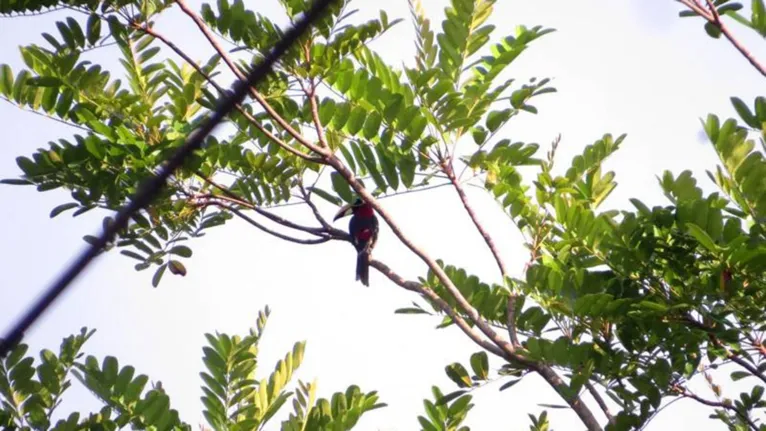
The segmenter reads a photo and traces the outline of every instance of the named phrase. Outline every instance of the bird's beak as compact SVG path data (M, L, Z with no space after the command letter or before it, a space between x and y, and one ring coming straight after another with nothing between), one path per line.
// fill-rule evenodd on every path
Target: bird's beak
M353 205L351 204L346 204L337 212L333 219L333 221L335 221L343 217L351 215L353 212Z

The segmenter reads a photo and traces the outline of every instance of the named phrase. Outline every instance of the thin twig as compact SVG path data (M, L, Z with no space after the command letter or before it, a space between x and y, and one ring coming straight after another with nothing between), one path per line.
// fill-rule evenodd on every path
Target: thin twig
M456 176L451 162L444 161L442 165L442 170L448 178L455 189L465 209L476 228L484 240L495 260L505 284L508 274L506 267L498 249L493 239L478 219L478 217L469 202L466 194L459 180ZM515 292L511 292L507 305L507 320L509 336L511 342L514 347L520 346L516 330L515 317L516 300L517 296Z
M444 313L448 315L467 336L478 345L490 352L502 358L506 357L505 353L495 345L483 338L481 334L473 328L445 301L430 289L417 282L405 279L395 272L390 267L379 261L374 259L370 261L370 266L376 269L394 283L407 290L421 294L437 305Z
M312 245L325 243L331 240L332 238L328 236L315 239L305 239L295 238L288 235L277 232L262 225L232 206L220 202L210 201L209 204L214 205L229 211L236 215L253 226L271 235L281 239L295 243L307 245Z
M507 277L508 272L497 247L493 239L478 219L478 217L469 202L466 194L462 186L455 175L453 167L445 162L443 166L443 170L454 187L466 211L490 250L494 258L503 278Z
M205 23L188 5L185 0L176 0L176 2L185 14L192 19L214 49L215 49L237 78L241 79L245 75L237 66L221 46ZM254 88L250 86L249 90L250 94L262 107L267 113L273 119L299 143L318 154L326 156L328 151L310 142L291 126L285 119L280 116L258 91Z
M675 390L683 397L692 399L700 403L711 407L722 408L733 412L744 421L745 421L752 430L758 431L758 426L749 418L747 414L734 406L723 402L707 400L696 395L684 387L676 387Z
M22 105L17 105L16 103L5 97L0 97L0 99L14 106L15 107L19 108L23 111L44 117L44 118L53 120L65 125L82 130L87 132L91 132L91 130L85 127L72 123L66 121L28 108Z
M337 239L346 239L347 235L343 232L336 229L327 230L323 228L317 228L300 225L284 218L276 215L242 199L226 187L223 186L199 172L196 174L207 183L224 193L225 197L219 196L215 196L218 198L225 198L237 204L252 210L265 217L283 226L318 236L323 237L328 234Z
M325 135L324 128L320 120L318 108L316 92L317 86L312 77L309 83L309 89L305 88L303 84L300 80L298 82L306 97L308 98L313 122L316 129L317 136L320 146L324 148L329 148ZM304 54L309 65L311 61L309 45L304 45Z
M302 194L303 199L312 211L316 219L325 229L329 231L333 229L333 228L321 214L318 209L314 203L311 199L310 194L306 190L302 183L300 183L299 188Z
M740 41L735 38L726 24L722 21L721 17L716 8L714 3L710 0L706 0L708 10L706 10L694 0L677 0L719 29L720 31L750 64L764 76L766 76L766 66L762 65L748 49L742 45Z
M221 94L225 94L225 90L206 73L204 72L200 66L176 45L161 34L152 29L147 26L135 26L134 28L154 37L162 42L183 59L192 67ZM236 105L236 109L262 133L271 140L290 153L310 162L322 163L322 159L318 157L314 157L304 153L286 143L263 126L261 122L256 119L240 105Z

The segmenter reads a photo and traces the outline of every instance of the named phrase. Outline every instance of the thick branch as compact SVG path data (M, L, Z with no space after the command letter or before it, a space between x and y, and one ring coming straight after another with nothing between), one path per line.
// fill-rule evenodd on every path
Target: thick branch
M569 387L556 373L552 368L544 364L536 364L532 368L539 373L570 406L589 430L602 430L602 428L588 407L582 401L579 396L569 397L566 392Z
M238 79L243 80L245 76L218 42L213 34L204 22L188 5L184 0L176 0L176 2L185 14L191 18L209 42L232 71ZM265 99L253 86L249 88L250 93L268 114L273 119L298 142L314 152L325 156L329 154L326 150L310 142L306 139L288 123L285 119L281 117Z
M290 153L310 162L323 163L323 159L311 156L302 152L291 146L272 133L262 125L262 123L255 118L240 105L236 105L236 109L262 133L271 140ZM190 57L171 41L147 26L136 26L135 28L154 37L162 42L182 58L213 86L221 95L227 92L196 64Z
M694 0L678 0L687 7L698 15L717 27L721 32L749 63L764 76L766 76L766 66L762 65L749 50L742 45L733 35L728 27L722 20L714 4L711 0L706 0L708 9L706 10Z
M506 357L505 353L499 348L482 337L480 333L470 326L467 323L450 305L430 289L415 281L406 280L382 262L374 259L370 261L370 265L386 276L390 280L404 289L418 293L427 298L434 303L455 322L458 327L473 341L478 345L488 351L502 358Z
M326 161L338 172L365 201L369 203L388 225L399 240L425 263L455 300L458 306L480 330L485 335L497 346L502 350L507 360L521 362L529 362L516 351L516 347L498 335L471 304L464 297L437 262L405 235L393 218L379 203L376 198L357 181L353 173L335 156L331 154ZM578 397L571 398L565 395L564 383L554 370L543 364L533 364L529 367L539 372L543 377L568 403L572 407L589 430L603 430L588 407L582 403Z
M602 396L598 392L594 386L590 382L586 382L585 385L587 389L593 397L607 418L609 423L613 424L615 420L611 413L609 408Z

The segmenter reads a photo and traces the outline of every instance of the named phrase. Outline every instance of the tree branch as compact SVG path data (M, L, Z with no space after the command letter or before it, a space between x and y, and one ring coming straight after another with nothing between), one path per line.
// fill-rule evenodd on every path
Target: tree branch
M303 199L311 209L317 221L322 225L325 230L330 231L334 229L326 220L321 214L318 209L314 203L311 199L310 194L306 190L302 183L300 183L299 186Z
M718 28L721 32L749 63L764 76L766 77L766 66L762 65L748 49L746 48L735 38L726 24L724 24L714 4L711 0L706 0L708 10L706 10L694 0L677 0L713 25Z
M137 25L133 27L159 40L167 46L183 59L199 73L203 77L221 94L226 94L226 91L207 74L203 71L201 67L176 45L161 34L146 26ZM255 118L240 105L236 105L236 109L241 114L261 132L271 140L290 153L310 162L323 163L323 159L319 157L313 157L300 151L286 143L263 126L262 123Z
M192 10L189 7L185 0L175 0L184 13L192 19L211 45L218 53L239 80L244 80L245 76L221 46L203 20ZM315 145L307 140L276 112L260 93L255 88L251 87L249 89L251 95L261 106L268 114L274 120L298 142L313 151L321 155L326 156L330 154L327 150Z
M525 363L530 363L527 359L516 351L516 347L498 335L471 304L464 297L437 262L405 235L393 218L380 204L371 193L362 186L356 179L353 173L335 155L328 155L327 161L350 185L385 221L399 240L425 263L454 299L458 306L473 323L498 347L502 350L507 360ZM576 396L572 397L566 396L566 385L553 369L544 364L533 363L527 366L538 372L567 402L577 414L590 431L601 431L602 428L588 407Z
M468 324L450 305L430 289L415 281L406 280L386 265L378 260L372 259L370 262L370 266L376 269L394 283L407 290L420 294L434 303L455 322L458 327L473 341L478 345L488 351L502 358L506 358L505 353L499 348L482 337L482 335Z
M334 239L348 240L348 235L344 232L334 228L327 229L323 228L317 228L300 225L282 217L278 216L255 205L242 199L230 190L211 179L205 176L200 172L195 173L204 181L219 190L232 202L254 211L259 214L283 226L318 236L323 237L330 236ZM220 195L215 197L222 198Z
M291 242L300 244L309 245L321 244L330 241L332 238L328 236L322 238L312 239L305 239L295 238L272 230L260 224L234 207L220 202L210 201L209 204L217 206L231 212L255 227L273 236Z
M490 250L500 271L504 285L506 282L508 272L497 247L493 239L480 222L477 215L470 204L466 194L459 180L456 176L451 162L442 162L442 170L448 178L455 189L467 213ZM511 292L507 306L507 318L509 337L511 342L514 347L520 346L516 330L515 319L515 305L517 297L516 293Z
M688 314L685 314L683 321L698 329L705 331L712 344L724 350L728 359L744 368L754 376L766 383L766 375L758 370L756 367L749 363L737 354L733 352L726 346L715 336L714 329L703 323L698 321Z
M751 429L755 431L758 431L758 426L750 419L746 413L735 407L733 405L722 402L707 400L700 397L691 392L686 387L676 387L675 390L680 396L692 399L704 405L712 407L720 408L734 412L741 419L746 422Z
M607 418L610 424L615 424L615 419L611 413L609 408L602 396L598 392L594 386L590 382L586 382L585 385L588 390Z
M494 258L503 278L507 277L508 272L494 241L487 231L479 221L478 217L469 202L466 194L461 184L456 177L453 167L447 163L445 161L442 166L444 172L454 187L465 209L476 228L481 235L491 252Z
M317 86L313 78L310 78L309 89L305 88L302 82L298 80L300 86L309 101L310 108L313 122L316 129L318 141L321 147L325 148L329 148L327 141L326 141L324 129L319 117L316 93ZM306 43L303 48L307 63L310 65L311 60L310 49Z

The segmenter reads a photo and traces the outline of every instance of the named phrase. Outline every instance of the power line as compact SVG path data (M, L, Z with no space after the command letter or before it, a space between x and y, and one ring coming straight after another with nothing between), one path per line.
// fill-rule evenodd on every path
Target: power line
M287 50L323 13L334 0L315 0L311 7L297 23L277 42L269 53L250 73L246 79L235 82L233 90L228 97L223 98L211 116L201 127L190 134L186 141L159 171L157 175L144 182L129 203L118 212L113 223L107 225L103 232L38 300L34 303L11 329L6 336L0 339L0 358L4 358L23 338L24 334L81 273L117 233L126 227L132 215L149 204L161 190L172 173L179 167L192 152L200 148L205 138L239 104L244 100L249 89L267 76L274 64Z

